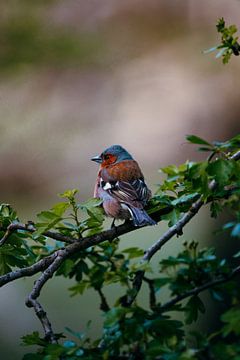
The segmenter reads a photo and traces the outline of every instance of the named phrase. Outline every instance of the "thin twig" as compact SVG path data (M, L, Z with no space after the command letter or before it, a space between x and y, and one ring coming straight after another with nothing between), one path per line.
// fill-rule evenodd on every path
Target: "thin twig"
M36 228L34 227L34 223L30 222L26 224L18 223L13 223L9 225L4 235L0 240L0 247L4 245L10 236L14 231L20 230L32 233L36 232ZM54 231L45 231L42 235L51 239L59 241L70 244L80 240L79 238L75 238L63 235ZM131 221L126 222L126 223L112 229L117 229L117 234L121 235L137 229L132 223ZM151 214L155 221L161 221L161 216L168 213L172 210L172 206L167 206L157 211L153 214ZM103 232L106 234L106 240L112 241L115 237L115 231L111 229ZM87 238L81 238L81 242L82 241ZM0 230L6 230L1 228L0 228Z
M230 157L230 160L236 160L234 161L240 160L240 150L238 151Z
M148 278L144 276L143 278L143 282L144 281L148 284L149 290L149 300L150 308L153 310L156 306L156 298L154 284L154 280Z
M110 308L107 302L106 298L101 289L97 289L96 291L97 291L100 297L101 302L100 305L100 309L105 312L109 311L110 309Z
M19 278L26 276L30 276L40 271L44 271L35 284L32 291L28 297L26 303L27 307L34 307L35 312L42 324L45 333L45 337L52 343L56 342L56 338L54 334L49 320L46 313L43 309L41 305L37 300L44 285L53 275L66 258L71 255L107 240L110 241L119 236L137 229L133 225L131 220L121 225L86 238L80 240L62 235L58 233L47 231L43 235L53 239L68 243L66 247L56 251L51 255L41 260L32 266L13 271L0 277L0 286ZM170 239L175 235L182 233L182 229L196 214L204 203L202 198L199 198L175 225L170 228L163 236L144 253L143 261L149 261L156 252ZM0 246L6 242L13 231L19 230L23 230L31 232L35 231L34 225L10 224L0 242ZM144 271L139 271L136 275L133 284L133 288L135 292L134 296L126 302L129 306L134 301L140 289L144 275ZM169 212L169 207L160 210L154 214L154 218L160 220L162 214ZM240 150L231 157L232 160L240 160ZM208 187L213 190L217 184L213 180Z
M37 316L42 324L44 331L46 340L52 343L57 343L56 335L55 336L49 319L41 304L36 300L40 295L41 290L44 285L53 275L62 263L68 254L63 250L59 250L54 254L58 254L57 255L54 260L42 274L39 279L35 282L34 286L26 301L26 305L29 307L33 307Z
M119 236L128 232L132 231L136 229L132 223L128 222L121 225L94 235L84 238L81 240L75 241L67 245L65 248L61 249L67 256L69 256L80 251L108 240L110 241ZM53 261L57 255L57 249L53 254L42 259L36 263L28 267L22 268L8 273L4 275L0 276L0 287L16 279L22 278L26 276L31 276L37 273L46 269Z
M36 227L35 229L33 222L29 222L28 224L16 223L12 223L8 226L6 231L3 237L1 238L0 243L0 247L4 245L10 236L14 231L20 230L32 233L36 231ZM59 241L67 243L71 243L75 241L77 241L78 240L61 234L56 232L48 231L46 231L42 234L46 237Z
M201 292L208 289L224 283L229 281L240 273L240 266L238 266L230 272L230 274L216 278L198 287L192 289L180 295L178 295L171 300L167 302L160 307L160 311L165 312L163 311L167 311L173 306L179 302L189 297L194 295L198 295Z
M1 238L0 243L0 247L4 245L4 244L8 239L13 232L18 229L19 229L18 225L20 224L11 223L7 228L7 229L3 237Z
M188 211L171 227L149 248L146 250L142 259L143 262L149 262L155 253L159 251L165 243L169 241L173 236L178 235L182 235L182 230L185 225L197 214L201 207L205 204L203 197L202 195L198 200L193 203ZM121 299L123 306L129 306L132 304L141 288L142 283L145 271L142 270L137 272L134 279L133 284L133 290L130 296L123 296ZM217 187L217 183L214 179L208 184L209 190L213 190ZM236 161L240 159L240 150L230 157L230 160L234 160Z
M182 234L182 230L185 225L195 216L204 203L201 197L192 205L188 212L186 212L178 222L167 230L150 248L146 250L144 255L142 259L143 262L149 262L155 253L160 250L165 243L171 239L174 235L178 234ZM141 288L142 282L145 272L146 271L141 270L136 273L135 278L133 282L133 290L130 296L123 296L121 299L123 306L129 306L132 304Z
M195 216L204 203L204 202L201 197L200 199L195 202L190 208L187 213L186 213L179 219L177 223L168 229L150 248L146 250L144 255L143 258L144 261L149 261L156 252L161 249L162 246L175 235L183 233L182 232L182 230L185 225Z

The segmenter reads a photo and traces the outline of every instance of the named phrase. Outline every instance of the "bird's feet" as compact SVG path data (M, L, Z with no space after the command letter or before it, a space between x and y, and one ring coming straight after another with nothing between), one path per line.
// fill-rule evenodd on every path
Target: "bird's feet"
M124 221L124 225L128 225L133 224L133 222L131 218L129 218Z
M117 219L114 218L111 224L111 229L116 228L115 221Z

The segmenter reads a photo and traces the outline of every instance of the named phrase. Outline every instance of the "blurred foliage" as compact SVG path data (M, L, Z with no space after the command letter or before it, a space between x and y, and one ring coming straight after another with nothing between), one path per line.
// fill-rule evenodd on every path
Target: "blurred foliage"
M101 56L103 56L105 49L104 42L99 33L93 32L77 32L65 25L59 25L50 19L48 13L51 9L51 5L56 1L26 1L10 1L9 4L2 5L2 9L3 15L0 24L0 71L8 74L12 74L16 71L23 70L27 66L41 66L58 68L73 66L88 66L101 64ZM9 6L15 6L14 11L9 12Z
M131 247L123 251L119 251L119 238L109 242L105 242L70 255L56 271L55 275L74 279L76 283L69 288L70 296L80 296L88 289L93 288L99 298L99 307L104 316L103 333L97 340L90 339L86 332L81 332L66 328L66 334L55 334L58 344L51 344L37 332L22 337L23 344L28 346L37 345L39 350L25 354L24 360L91 359L161 359L167 360L240 359L240 329L239 325L240 313L240 290L238 282L234 278L239 265L239 252L229 260L218 257L214 248L202 248L194 241L184 242L182 251L176 256L171 256L160 261L158 271L154 273L150 264L141 261L144 251L137 247ZM153 216L166 207L169 211L161 217L161 221L167 221L171 227L189 210L193 202L201 197L205 203L210 203L210 216L216 217L227 208L232 214L232 221L222 225L221 231L230 232L229 236L240 239L240 163L230 158L240 148L240 134L225 142L210 143L194 135L188 135L188 141L199 146L200 151L209 152L208 160L201 162L187 162L178 166L172 164L160 170L166 176L148 205L148 212ZM84 237L99 234L103 229L104 216L100 199L90 199L84 203L79 204L77 200L77 189L72 189L60 194L61 201L47 211L43 211L38 214L34 232L21 230L11 233L7 241L0 248L1 265L0 270L2 276L18 268L22 268L33 264L67 245L62 242L49 239L44 233L50 230L69 237L74 241L82 241ZM225 309L221 317L222 324L216 332L208 334L193 332L186 326L198 320L200 314L205 312L205 305L201 295L204 285L214 301L224 304ZM138 270L146 271L143 280L146 284L149 292L149 303L147 307L140 306L136 298L131 306L125 306L123 299L133 293L132 283ZM0 235L3 237L9 225L20 223L16 213L7 203L0 206ZM115 303L111 307L104 293L106 287L116 283L120 285L122 290L116 293ZM169 300L164 303L161 296L163 289L168 289ZM176 320L176 313L184 314L183 320ZM213 179L217 184L213 190L209 185ZM65 336L70 336L76 340L68 340Z
M239 56L240 50L240 45L238 41L238 37L236 36L235 35L237 31L237 27L234 25L226 26L224 18L220 18L217 23L216 27L219 34L220 32L221 36L221 44L212 48L207 50L206 53L212 52L218 50L219 50L217 53L216 58L222 58L222 60L223 64L227 64L229 61L232 55Z

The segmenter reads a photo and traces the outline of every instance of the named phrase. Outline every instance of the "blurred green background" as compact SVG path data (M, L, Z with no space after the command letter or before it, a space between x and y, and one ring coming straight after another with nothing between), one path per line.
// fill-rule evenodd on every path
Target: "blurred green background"
M184 141L185 134L195 134L209 140L224 140L240 131L240 94L239 77L240 63L237 57L232 58L230 64L225 66L212 55L204 55L202 51L220 43L214 26L218 18L224 16L227 24L233 23L239 26L240 2L236 0L170 0L128 0L50 1L11 0L0 3L0 170L0 188L1 202L9 203L17 210L22 221L33 220L37 212L57 202L57 194L68 188L80 188L79 202L92 196L97 167L88 160L111 144L118 143L127 148L140 163L148 183L153 191L160 180L159 168L170 163L180 163L189 159L198 160L204 158ZM84 330L88 320L92 319L90 334L97 337L102 321L98 314L99 299L91 290L81 297L70 298L67 289L71 284L67 281L57 278L48 283L42 293L41 299L53 323L55 332L62 332L66 326L78 331ZM1 290L0 305L0 357L5 360L19 360L26 349L19 347L20 336L40 328L33 311L25 308L24 300L33 283L33 279L9 284ZM218 225L208 219L208 211L202 211L199 217L187 227L183 240L197 239L203 245L211 240L211 233ZM144 249L156 239L166 227L160 224L156 229L148 228L123 237L120 246L138 246ZM181 241L173 241L160 252L162 258L179 250ZM117 290L110 287L106 290L113 300L112 292ZM211 307L206 315L211 316Z

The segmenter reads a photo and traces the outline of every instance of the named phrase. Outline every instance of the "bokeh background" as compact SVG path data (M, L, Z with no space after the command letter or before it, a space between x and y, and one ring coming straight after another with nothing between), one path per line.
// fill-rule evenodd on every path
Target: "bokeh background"
M80 188L79 202L92 196L97 167L88 160L111 144L118 143L127 148L140 163L148 183L153 191L161 179L157 169L170 163L181 163L188 159L198 160L204 157L185 142L185 134L195 134L209 140L224 140L237 134L240 129L240 91L239 80L240 62L237 57L232 58L230 64L225 66L211 54L206 56L202 51L220 43L215 27L217 19L223 16L227 22L240 26L240 2L236 0L147 0L88 0L49 1L11 0L0 5L0 199L16 208L22 221L34 220L37 212L48 208L57 201L57 194L69 188ZM10 284L1 290L0 303L0 354L4 360L18 360L27 349L19 347L20 337L37 329L41 330L33 311L25 308L24 300L33 283L32 279ZM64 331L64 325L78 331L84 330L88 320L92 319L90 335L98 336L102 319L97 314L99 303L96 294L90 291L80 298L70 298L67 289L71 283L57 278L47 284L41 297L57 332ZM202 211L198 219L186 228L184 240L198 239L202 245L211 242L211 232L217 228L217 223L209 220L207 211ZM143 249L156 239L164 229L164 224L154 229L150 228L122 237L121 247L137 245ZM166 256L179 250L181 240L168 244L160 256ZM111 296L112 288L107 292Z

